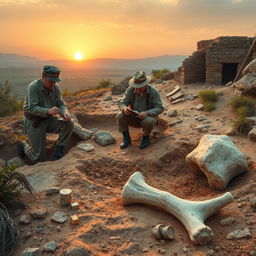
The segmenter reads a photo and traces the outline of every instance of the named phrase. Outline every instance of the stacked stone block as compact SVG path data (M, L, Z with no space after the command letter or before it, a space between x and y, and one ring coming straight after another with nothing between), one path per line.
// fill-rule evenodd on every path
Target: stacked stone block
M175 78L182 84L187 84L192 83L201 82L209 84L222 84L222 70L223 64L228 63L237 63L237 71L239 70L243 62L254 39L255 38L251 38L243 36L227 36L223 37L219 37L215 39L211 40L202 40L197 43L197 51L183 61L182 65L175 74Z

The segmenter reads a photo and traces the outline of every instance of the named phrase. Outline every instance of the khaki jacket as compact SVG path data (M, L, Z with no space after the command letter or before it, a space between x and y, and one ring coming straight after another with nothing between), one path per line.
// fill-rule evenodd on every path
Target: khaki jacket
M121 110L126 107L130 106L130 108L139 112L147 111L149 114L149 116L155 117L161 114L164 110L164 108L162 100L158 90L154 87L148 84L146 92L142 95L139 95L135 93L135 88L131 86L127 88L127 89L119 105Z
M62 115L68 111L64 102L61 95L59 87L56 84L53 90L46 90L42 83L42 79L37 79L29 84L26 89L25 99L23 107L25 113L32 114L30 115L42 117L47 117L47 113L48 109L53 107L55 106L59 108L61 112Z

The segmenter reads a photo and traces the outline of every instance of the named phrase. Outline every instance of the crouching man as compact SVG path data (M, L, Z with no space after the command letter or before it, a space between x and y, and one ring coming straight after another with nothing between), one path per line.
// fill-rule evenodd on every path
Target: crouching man
M150 142L150 134L153 129L153 126L157 123L157 119L158 115L164 111L162 100L159 93L156 88L150 85L151 77L147 76L144 71L139 71L134 74L134 76L129 82L129 86L126 91L120 103L120 111L116 117L119 126L119 130L123 135L123 141L120 146L121 150L127 148L131 143L131 138L129 132L129 126L143 128L143 132L144 134L139 148L143 149L149 146Z
M29 144L23 141L20 142L18 146L19 155L23 157L27 156L29 160L33 163L46 160L45 145L46 147L46 133L59 133L59 136L54 153L51 160L58 160L64 156L64 149L69 143L70 138L72 134L74 124L71 120L71 116L68 111L61 95L59 86L55 83L61 81L60 74L60 69L54 66L47 65L43 68L41 80L40 78L30 83L26 89L25 100L23 108L25 117L25 132L28 137ZM62 121L61 119L57 117L62 117Z

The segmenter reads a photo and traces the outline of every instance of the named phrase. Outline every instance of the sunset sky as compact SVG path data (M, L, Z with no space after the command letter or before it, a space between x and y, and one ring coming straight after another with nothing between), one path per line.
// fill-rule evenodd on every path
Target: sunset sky
M253 37L256 32L256 19L255 15L256 5L256 0L0 0L0 53L14 53L22 55L38 57L43 60L56 59L72 59L75 52L83 53L85 59L98 58L138 58L171 54L180 54L189 55L196 50L196 41L215 38L219 36L229 36L240 35Z

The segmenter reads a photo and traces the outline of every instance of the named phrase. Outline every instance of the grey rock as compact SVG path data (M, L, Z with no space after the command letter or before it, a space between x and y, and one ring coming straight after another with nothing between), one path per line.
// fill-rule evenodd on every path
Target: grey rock
M24 166L24 163L20 157L15 157L7 161L7 166L14 166L19 167Z
M170 117L174 117L177 116L177 110L172 110L168 112L168 116Z
M171 122L167 125L170 127L175 126L175 125L183 122L183 120L178 120Z
M133 77L129 76L127 77L123 80L117 84L113 85L111 88L112 95L118 95L124 93L125 91L129 86L129 80Z
M40 248L29 248L25 249L22 253L21 256L41 256Z
M166 81L169 80L174 79L174 72L167 72L163 74L162 74L160 78L162 81Z
M206 252L206 256L214 256L215 254L214 250L210 249Z
M66 222L68 218L67 216L64 212L60 211L57 211L51 218L52 221L54 222L61 223L61 224L65 222L65 220Z
M247 226L246 228L245 228L242 230L236 230L231 232L227 234L226 238L229 240L234 239L246 238L251 237L251 234Z
M249 131L248 136L248 138L253 141L256 141L256 126L255 126Z
M68 251L63 255L66 256L90 256L92 255L91 252L84 248L80 247L76 248L72 248L68 249Z
M153 83L158 84L162 84L164 82L160 79L158 79Z
M198 104L195 108L198 110L203 110L204 109L204 105L202 104Z
M209 127L210 129L211 125L209 124L205 124L197 126L196 125L195 129L201 132L204 132L208 130Z
M116 143L116 141L114 137L113 137L111 133L104 131L99 131L95 133L94 138L95 141L102 146L106 146L107 145Z
M18 221L20 225L21 224L25 225L30 223L31 221L30 217L27 215L22 215L19 219Z
M188 100L192 101L193 100L198 97L196 96L198 95L189 94L185 96L185 99Z
M196 120L200 122L207 120L208 119L204 116L198 116L194 118L196 119Z
M224 226L229 225L235 222L235 219L231 217L227 217L229 218L225 218L220 221L220 225Z
M77 147L82 150L88 152L90 152L94 150L95 148L92 144L86 143L82 143L77 146Z
M77 123L74 123L73 133L83 140L87 140L91 138L93 134L90 130L85 129Z
M23 171L22 171L27 178L30 183L35 190L39 192L44 192L47 187L56 186L56 185L58 182L55 175L57 175L55 173L50 170L52 169L46 170L43 173L39 168L29 169L25 169L23 166Z
M33 219L43 219L45 218L47 214L47 210L43 208L38 208L36 209L31 211L30 214L31 215Z
M55 252L58 247L55 241L51 241L49 242L43 246L43 250L47 252Z
M112 97L110 96L105 96L103 99L103 101L111 101L112 99Z
M59 193L60 189L61 188L55 187L51 187L47 189L46 188L45 193L46 195L50 195Z

